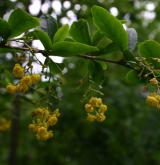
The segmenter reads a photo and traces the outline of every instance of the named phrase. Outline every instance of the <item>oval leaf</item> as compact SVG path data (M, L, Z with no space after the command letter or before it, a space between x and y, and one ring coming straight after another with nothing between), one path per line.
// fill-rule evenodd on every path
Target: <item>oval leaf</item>
M120 21L113 16L107 11L103 8L98 6L94 6L92 9L93 20L94 22L101 31L106 33L106 35L120 47L123 51L127 49L128 49L128 37L127 33L124 29Z
M75 42L61 41L63 42L58 42L53 45L53 50L52 48L54 55L59 55L64 57L67 56L72 56L84 54L94 52L99 50L97 49L99 48L88 45L76 42Z
M24 11L20 9L17 9L13 11L10 16L8 22L10 24L11 28L11 36L9 37L14 37L19 35L29 30L30 29L35 28L33 27L39 26L39 22L37 18L33 17Z

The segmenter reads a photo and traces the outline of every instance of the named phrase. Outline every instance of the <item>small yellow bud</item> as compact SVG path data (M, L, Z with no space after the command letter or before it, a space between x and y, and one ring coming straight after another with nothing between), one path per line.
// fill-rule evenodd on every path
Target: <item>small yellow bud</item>
M0 131L5 131L9 129L11 125L11 121L6 119L2 117L0 119Z
M91 104L85 104L85 111L89 113L93 112L94 110L94 109Z
M96 120L96 116L88 113L87 116L87 120L91 122L92 122Z
M55 125L56 124L58 120L56 116L53 115L49 117L47 123L51 126Z
M106 118L104 114L102 113L97 113L96 116L96 120L99 122L103 122Z
M97 98L95 97L91 97L89 101L89 105L90 103L92 106L96 106L95 105Z
M40 127L39 129L38 127L37 133L40 134L45 134L47 131L48 130L44 127Z
M98 107L102 104L102 99L100 98L96 98L95 104L97 108Z
M101 106L100 104L99 111L101 113L103 113L107 111L107 105L102 104Z
M147 96L146 102L147 100L148 105L152 106L156 106L160 103L159 102L155 96Z
M13 84L8 84L6 88L6 89L8 93L13 94L17 92L17 86Z

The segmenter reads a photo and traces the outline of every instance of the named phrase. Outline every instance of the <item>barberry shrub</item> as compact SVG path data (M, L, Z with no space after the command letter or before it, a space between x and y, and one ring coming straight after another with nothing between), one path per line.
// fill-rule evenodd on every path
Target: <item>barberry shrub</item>
M24 98L29 100L27 94L31 94L35 93L40 95L40 101L36 101L35 106L42 107L46 107L47 111L52 110L51 114L54 113L54 109L57 108L58 103L63 98L54 90L64 83L62 79L65 72L65 66L67 59L79 60L83 60L83 63L80 63L80 70L76 70L82 72L82 76L80 87L86 86L81 101L87 113L87 119L90 121L104 121L106 117L104 113L107 111L107 106L103 104L101 98L97 98L96 95L101 97L106 94L102 92L104 79L104 72L107 72L107 65L110 63L123 66L128 69L128 73L124 77L128 83L143 83L147 89L151 93L146 100L149 105L159 108L160 101L159 100L159 62L158 53L160 50L160 45L157 41L149 40L139 43L137 42L138 35L135 29L131 28L124 29L123 25L123 21L119 20L110 14L108 11L101 7L97 6L93 6L91 10L92 16L92 23L88 23L86 19L79 19L70 26L66 24L60 27L57 24L56 20L50 16L46 17L46 19L39 19L32 16L20 9L15 9L11 14L7 22L6 20L0 19L0 38L0 51L4 53L10 52L14 55L13 59L15 62L10 80L5 81L3 85L6 87L6 91L14 97ZM52 132L47 132L48 127L54 125L42 125L38 119L38 126L36 126L36 122L30 125L31 130L37 133L37 139L46 140L53 136ZM44 49L38 49L32 46L31 41L38 40L43 44ZM63 61L61 64L57 63L51 59L55 56L63 57ZM44 64L36 57L37 53L41 53L45 58ZM42 70L38 73L34 73L34 64L37 63ZM40 136L38 132L37 127L46 128L42 132L44 136ZM108 58L108 55L117 53L121 56L117 58L116 57ZM42 80L40 83L41 77L49 78L45 87L46 82ZM48 124L49 116L41 120ZM21 43L21 46L13 46L12 42ZM48 99L41 101L45 96ZM30 101L34 104L34 99ZM34 125L36 129L32 129ZM47 134L45 138L45 133Z
M52 129L57 123L59 119L61 110L58 109L59 103L64 99L62 90L67 80L67 76L64 80L64 75L66 71L66 61L72 59L72 65L69 66L74 70L74 61L82 69L74 71L82 77L78 77L78 84L75 90L80 89L82 93L81 99L78 104L82 104L82 109L87 115L86 119L91 122L102 122L106 120L108 111L112 105L108 106L107 99L104 104L101 97L106 98L103 93L104 79L104 73L107 73L108 64L112 64L125 67L128 73L124 77L126 83L135 84L140 83L144 85L146 96L146 101L149 105L160 109L159 80L159 68L160 62L159 58L160 44L153 40L149 40L138 43L138 34L134 28L129 28L125 29L123 25L123 20L119 20L113 16L104 8L97 6L91 7L92 20L90 23L85 19L80 19L70 25L58 26L56 20L50 16L43 20L32 16L23 10L19 9L15 9L10 15L8 22L0 18L0 51L6 54L9 52L13 54L12 58L14 65L7 73L9 78L4 80L3 84L4 93L11 96L15 102L16 110L13 114L12 123L9 119L1 118L0 124L2 122L0 131L4 131L10 128L15 129L14 125L19 116L14 117L20 109L18 108L19 100L25 100L32 104L36 108L30 114L29 130L35 134L37 140L44 141L52 139L55 135ZM35 40L39 40L45 49L40 49L33 47L31 43ZM59 64L52 60L55 56L62 57L64 61ZM37 54L41 54L46 59L43 63L37 58ZM35 73L34 68L37 63L40 69L39 73ZM13 42L20 44L20 46L14 46ZM109 57L117 53L121 56L115 56Z

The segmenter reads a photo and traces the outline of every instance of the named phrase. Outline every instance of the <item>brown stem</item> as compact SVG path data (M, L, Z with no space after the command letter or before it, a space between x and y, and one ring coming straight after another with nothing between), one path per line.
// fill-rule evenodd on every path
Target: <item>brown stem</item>
M100 61L108 63L111 63L123 66L137 71L136 69L127 63L127 62L122 60L116 61L108 59L95 56L85 55L79 55L78 57L87 59L96 61ZM31 49L27 47L16 47L5 45L1 45L0 47L5 48L13 49L17 50L26 51L31 51ZM50 52L47 53L45 50L34 49L32 49L32 52L35 53L41 53L45 56L48 56L46 55Z
M12 117L11 130L11 134L10 144L9 159L9 163L7 164L12 165L17 165L17 153L18 145L19 137L19 133L20 117L20 100L18 96L16 96L13 101L14 106L13 107Z
M109 63L120 65L131 69L136 70L135 68L127 64L126 61L121 60L117 61L112 60L108 59L105 59L100 57L87 55L79 55L79 57L87 59L96 61L100 61L104 62Z
M6 45L1 45L0 47L3 48L13 49L23 51L31 51L29 48L25 47L18 47ZM40 53L44 54L46 52L43 50L39 50L34 48L34 49L31 50L35 53Z

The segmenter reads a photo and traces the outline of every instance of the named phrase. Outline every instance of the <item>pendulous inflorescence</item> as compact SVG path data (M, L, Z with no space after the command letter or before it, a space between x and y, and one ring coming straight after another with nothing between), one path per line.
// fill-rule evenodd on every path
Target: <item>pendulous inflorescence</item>
M59 109L54 110L56 111L50 112L48 108L44 108L44 107L42 108L36 108L32 113L33 118L33 122L30 124L29 125L29 129L36 134L36 136L37 140L44 141L45 141L53 137L54 135L53 131L50 128L55 125L58 121L58 119L60 115Z
M102 99L100 98L95 97L91 97L88 103L85 104L85 110L87 113L87 120L93 122L93 121L102 122L106 119L105 113L107 110L107 105L106 105L102 103Z
M18 79L19 80L17 84L11 84L13 83L8 84L6 88L7 92L11 94L20 93L26 93L32 85L34 85L38 83L41 79L41 78L40 74L25 74L25 68L21 66L21 65L17 63L17 65L16 63L13 69L13 73L14 77Z

